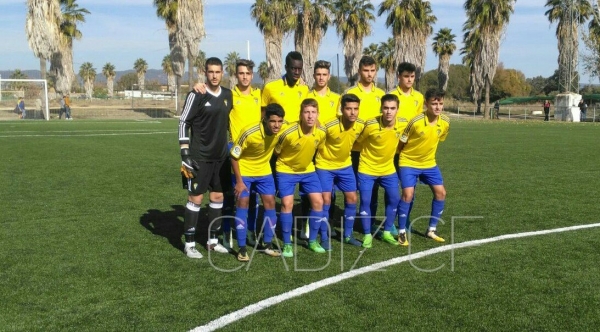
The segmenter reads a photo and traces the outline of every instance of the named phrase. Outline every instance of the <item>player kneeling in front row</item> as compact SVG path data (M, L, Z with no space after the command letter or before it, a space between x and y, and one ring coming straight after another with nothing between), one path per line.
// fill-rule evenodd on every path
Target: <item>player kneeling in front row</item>
M248 126L241 130L239 137L230 151L232 157L231 162L236 181L234 191L237 200L235 220L236 230L239 252L237 257L239 261L249 261L246 246L247 227L250 190L260 194L265 209L264 232L264 252L270 256L277 257L281 255L279 251L273 250L271 242L274 235L277 220L275 208L275 185L269 162L278 139L278 135L283 125L285 112L279 104L270 104L266 107L264 119L256 124Z
M439 242L446 242L443 238L437 235L436 227L444 208L446 193L441 173L435 159L438 143L446 139L449 129L449 118L441 114L444 102L444 92L436 89L429 89L425 95L425 101L426 111L418 115L409 122L401 137L399 145L400 154L399 163L399 177L401 181L402 193L401 199L398 205L399 223L399 232L398 241L400 245L407 246L406 230L407 216L414 193L414 188L418 179L430 186L433 193L432 208L427 237Z

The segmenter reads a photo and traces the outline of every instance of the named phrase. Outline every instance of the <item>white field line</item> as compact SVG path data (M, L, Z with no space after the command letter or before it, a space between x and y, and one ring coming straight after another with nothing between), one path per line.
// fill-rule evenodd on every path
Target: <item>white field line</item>
M140 120L118 121L119 120L111 121L107 121L85 120L78 120L77 123L94 124L148 124L152 124L163 123L158 120ZM37 124L46 125L59 124L67 121L55 120L52 121L38 120L31 121L27 120L10 120L4 121L0 120L0 125L7 125L16 126ZM163 119L166 120L171 120L169 119Z
M386 267L448 251L490 243L504 240L563 232L571 231L596 227L600 227L600 223L580 225L554 229L511 234L508 234L490 238L470 241L443 246L377 263L321 280L312 283L292 290L276 296L271 297L216 319L202 326L196 327L190 331L196 332L213 331L235 322L279 303L311 292L316 290L360 275L379 270Z
M10 138L33 137L80 137L85 136L83 137L104 136L119 136L138 135L142 135L165 134L177 134L177 131L165 131L163 132L134 132L112 133L99 133L95 134L91 133L87 134L84 133L80 134L41 134L19 135L0 135L0 138Z

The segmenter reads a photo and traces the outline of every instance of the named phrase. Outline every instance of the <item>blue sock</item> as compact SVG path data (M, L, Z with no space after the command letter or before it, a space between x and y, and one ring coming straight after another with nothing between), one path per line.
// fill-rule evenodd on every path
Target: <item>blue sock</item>
M291 244L291 235L293 222L293 218L292 213L280 213L281 226L282 230L282 235L284 244Z
M258 212L259 208L258 199L258 194L254 193L251 193L248 211L247 225L247 229L252 232L256 232L256 222L258 218Z
M354 222L356 214L356 204L346 204L344 212L344 238L349 237L352 235L353 230L354 226Z
M445 200L437 200L433 199L432 201L431 210L431 215L429 223L429 227L431 228L435 228L443 212L445 204Z
M241 208L237 207L235 217L236 231L236 236L239 248L242 248L246 246L246 237L247 231L246 226L246 222L248 214L248 208ZM224 224L229 224L229 222L225 222Z
M379 187L379 186L377 182L376 182L373 187L371 196L371 200L369 205L370 209L370 216L377 216L378 212L377 210L378 208ZM372 219L374 223L375 221L376 220Z
M398 215L399 230L405 230L406 228L408 212L410 208L410 202L406 202L401 199L398 205L397 211Z
M276 212L273 208L272 210L265 210L264 233L263 242L266 243L271 243L274 236L277 219Z
M386 217L384 225L384 231L391 231L397 214L397 205L399 204L386 204Z
M323 207L322 216L323 216L320 227L320 231L321 239L322 241L328 238L328 225L329 217L328 219L329 213L330 205L323 205Z
M315 211L311 209L309 213L309 242L314 241L316 241L317 235L319 232L321 224L322 215L322 211Z

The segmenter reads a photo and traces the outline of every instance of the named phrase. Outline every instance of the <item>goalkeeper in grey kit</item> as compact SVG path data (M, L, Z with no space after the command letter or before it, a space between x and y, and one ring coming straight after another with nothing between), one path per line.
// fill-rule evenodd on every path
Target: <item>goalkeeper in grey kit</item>
M208 218L210 233L206 249L228 254L227 249L218 243L217 236L221 223L221 213L223 206L224 192L230 192L231 181L228 145L229 114L233 103L231 90L220 86L223 73L223 65L220 59L212 57L206 60L205 67L207 91L203 94L192 91L188 94L184 103L179 125L179 140L182 162L181 169L183 186L188 192L188 199L185 210L184 218L185 254L191 258L202 258L202 254L195 248L195 234L204 193L208 190L210 201L208 211Z

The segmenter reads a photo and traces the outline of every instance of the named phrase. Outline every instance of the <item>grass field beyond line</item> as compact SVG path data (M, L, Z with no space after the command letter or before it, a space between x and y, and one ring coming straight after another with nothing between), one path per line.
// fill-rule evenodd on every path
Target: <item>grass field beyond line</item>
M186 194L181 188L176 120L154 121L8 121L0 123L0 198L0 287L3 291L0 324L1 331L117 331L144 330L185 331L264 299L347 271L355 262L357 268L408 254L406 248L391 247L378 240L362 256L359 248L344 247L343 257L339 242L334 240L330 266L318 272L298 272L290 259L288 271L281 260L256 254L250 268L226 274L213 268L207 259L189 260L181 251L183 213ZM590 330L598 325L599 309L598 278L596 241L600 231L596 229L514 240L455 252L455 271L445 268L427 274L403 264L333 285L274 307L229 326L225 330L280 330L299 329L331 331L362 331L369 327L378 329L439 330ZM599 222L596 209L600 150L594 148L600 126L594 124L486 121L452 121L449 137L438 149L438 160L448 193L440 234L449 237L452 217L482 217L478 219L454 219L454 243L501 235ZM424 220L416 223L410 249L414 253L441 246L420 236L426 226ZM300 245L297 257L300 268L315 268L327 263L327 256L313 254ZM431 194L426 186L418 186L413 218L429 215ZM212 256L213 264L231 270L239 265L233 255ZM425 269L449 262L449 252L419 260Z

